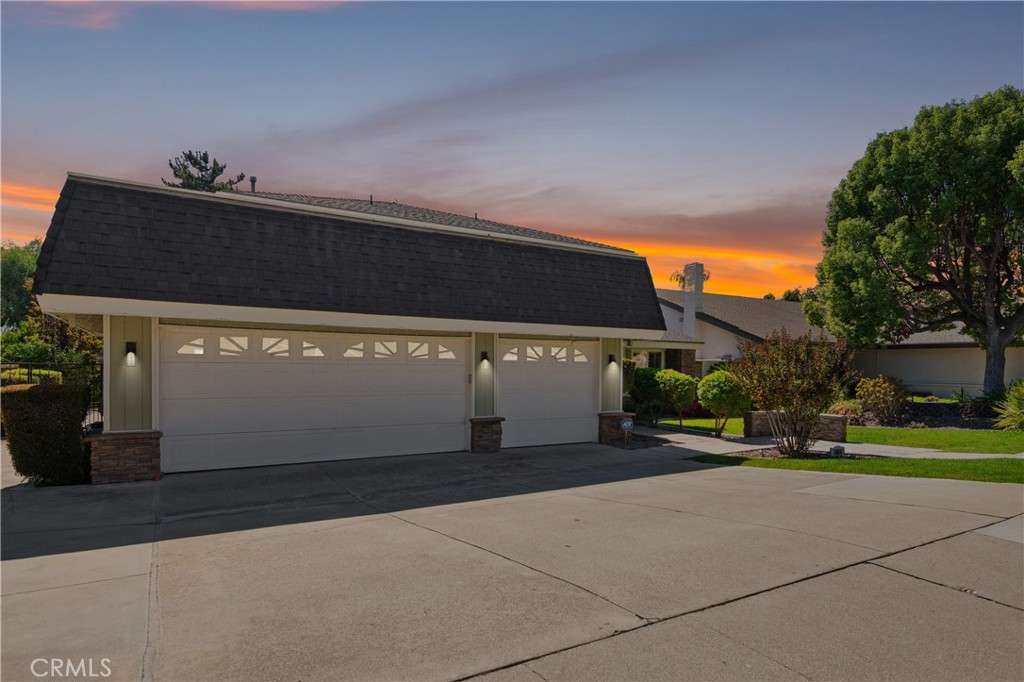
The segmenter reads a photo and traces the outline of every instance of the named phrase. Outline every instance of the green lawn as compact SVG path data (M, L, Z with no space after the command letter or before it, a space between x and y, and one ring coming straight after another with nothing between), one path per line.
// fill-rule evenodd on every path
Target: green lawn
M713 434L714 430L714 419L706 419L688 418L683 420L683 426L688 429L703 431ZM731 435L743 436L743 417L734 417L729 419L723 433ZM679 419L666 417L658 421L660 426L674 427L678 428L679 424Z
M947 452L960 452L990 454L1012 454L1024 452L1024 432L988 430L919 429L851 426L848 429L848 440L852 443L869 443L887 445L929 448Z
M996 459L959 460L890 458L860 459L752 459L735 456L704 455L694 458L698 462L723 465L860 474L930 478L939 478L1004 483L1024 484L1024 460L1000 458Z
M932 402L947 403L947 404L956 402L955 398L938 398L937 400L933 397L929 399L919 396L912 396L910 401L917 403L927 403Z

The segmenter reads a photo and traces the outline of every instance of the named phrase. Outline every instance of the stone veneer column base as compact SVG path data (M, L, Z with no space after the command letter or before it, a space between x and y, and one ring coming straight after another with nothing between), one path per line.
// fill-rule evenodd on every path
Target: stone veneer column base
M819 414L814 428L811 433L811 438L818 440L824 440L836 442L846 442L847 436L848 417L844 415ZM749 411L744 416L744 437L772 436L771 428L765 411Z
M160 479L160 439L163 433L159 431L132 431L130 432L106 432L87 436L86 440L91 446L91 478L93 484L118 483Z
M624 440L625 434L622 430L620 425L622 420L627 417L633 418L636 413L621 411L607 411L598 414L599 424L599 443L606 444L619 441Z
M502 423L506 418L493 416L469 418L471 429L471 444L470 451L474 453L495 453L500 452L502 444Z

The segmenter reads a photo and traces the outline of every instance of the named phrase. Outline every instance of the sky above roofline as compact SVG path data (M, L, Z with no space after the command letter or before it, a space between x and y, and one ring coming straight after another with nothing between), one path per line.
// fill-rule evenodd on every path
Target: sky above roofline
M357 198L367 196L544 230L627 248L647 256L658 287L686 263L700 259L711 273L708 291L753 295L813 284L829 193L878 132L908 126L920 107L975 97L1004 85L1024 86L1024 5L1017 3L249 3L5 3L1 4L2 238L23 241L44 233L67 170L153 183L170 176L166 161L186 149L207 149L236 172L256 175L259 190Z

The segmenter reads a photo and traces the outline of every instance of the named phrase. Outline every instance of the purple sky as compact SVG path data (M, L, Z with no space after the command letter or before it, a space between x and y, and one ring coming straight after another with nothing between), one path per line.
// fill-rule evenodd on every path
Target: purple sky
M1024 86L1024 3L285 3L2 3L2 236L21 241L44 232L66 170L158 183L170 174L165 161L185 149L206 149L236 172L257 175L259 189L399 201L547 229L633 248L648 257L658 285L689 260L701 259L712 273L709 291L756 294L812 284L828 195L876 133L909 125L920 106L976 97L1005 84Z

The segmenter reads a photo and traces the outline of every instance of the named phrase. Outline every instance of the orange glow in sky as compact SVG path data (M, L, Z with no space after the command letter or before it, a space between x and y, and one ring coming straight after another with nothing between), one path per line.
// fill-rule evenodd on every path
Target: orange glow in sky
M49 188L5 182L0 187L0 195L3 207L15 207L48 212L52 213L59 196L59 192Z

